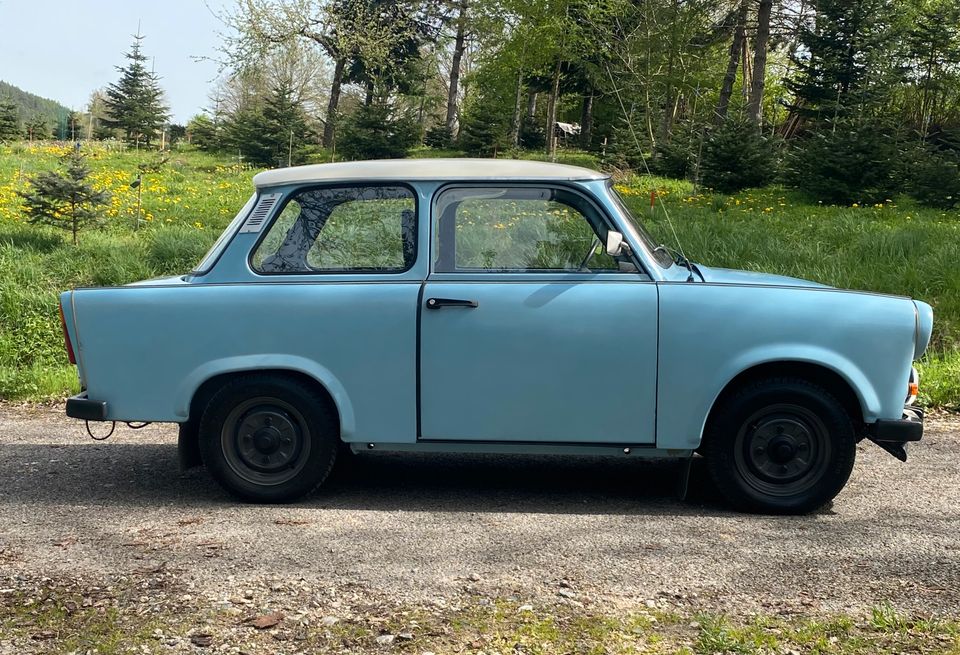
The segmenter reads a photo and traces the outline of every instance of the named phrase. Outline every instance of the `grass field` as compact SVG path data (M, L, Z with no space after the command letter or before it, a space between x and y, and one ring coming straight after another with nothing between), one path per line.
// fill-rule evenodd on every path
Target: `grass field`
M82 233L77 248L60 231L26 224L16 192L35 171L53 167L63 148L52 144L0 146L0 398L37 400L60 397L76 389L75 373L66 362L56 309L57 292L77 286L122 284L149 277L186 272L197 261L251 192L252 170L231 161L196 152L174 152L157 172L144 177L141 224L135 231L137 196L129 184L136 177L138 164L158 161L155 153L124 152L97 145L90 151L96 185L113 193L100 230ZM674 244L667 211L688 257L701 263L792 275L842 287L908 295L928 301L936 308L934 342L922 365L922 400L929 406L960 409L960 214L920 208L896 198L877 206L834 207L811 204L795 194L774 187L727 196L695 192L690 183L654 178L625 178L619 188L657 236L666 243ZM656 190L662 202L650 210L650 191ZM566 158L586 161L588 156L570 152Z

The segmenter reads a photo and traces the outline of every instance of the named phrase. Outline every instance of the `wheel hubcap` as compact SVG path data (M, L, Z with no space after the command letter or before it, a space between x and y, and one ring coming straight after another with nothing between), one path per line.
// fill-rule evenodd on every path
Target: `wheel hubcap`
M828 460L830 446L828 434L824 425L814 413L804 407L792 405L776 405L758 411L748 420L738 434L735 455L736 464L746 482L762 493L776 495L789 495L803 492L811 487L821 476Z
M232 411L224 425L221 440L226 458L232 469L244 479L257 484L281 484L296 475L302 467L309 452L308 431L303 417L293 406L277 399L259 398L246 401Z

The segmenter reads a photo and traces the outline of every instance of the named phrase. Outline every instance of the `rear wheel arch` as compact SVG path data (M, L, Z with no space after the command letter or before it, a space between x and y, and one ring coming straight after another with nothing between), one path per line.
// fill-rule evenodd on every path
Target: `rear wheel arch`
M800 361L775 361L756 365L744 370L728 382L715 399L701 431L701 440L707 437L709 425L722 410L728 400L741 390L761 380L780 378L790 378L803 380L822 388L839 401L848 414L855 428L859 432L864 424L864 409L860 398L849 381L832 369L819 364Z
M253 369L255 370L234 371L216 375L204 381L195 391L190 401L188 423L198 423L205 408L216 392L228 383L238 378L251 375L280 377L295 380L314 389L328 403L327 407L337 418L337 429L340 430L342 419L339 408L333 396L327 387L322 382L311 376L300 371L288 369Z
M190 399L188 419L179 425L178 450L181 469L186 469L203 464L199 448L199 431L201 418L206 407L217 392L227 384L242 377L253 375L291 379L312 388L325 400L326 408L337 421L336 429L339 435L341 431L342 419L339 407L329 389L320 381L306 373L289 369L255 369L226 372L212 376L199 385Z

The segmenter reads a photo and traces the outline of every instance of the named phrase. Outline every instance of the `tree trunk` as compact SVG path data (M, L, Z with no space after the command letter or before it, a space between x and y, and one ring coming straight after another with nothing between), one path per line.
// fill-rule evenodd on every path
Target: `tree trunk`
M535 118L537 108L538 92L532 90L528 93L526 113L526 120L529 122L533 122Z
M369 108L373 103L374 95L375 85L373 80L368 80L365 85L365 94L364 105Z
M663 145L668 143L671 135L677 104L677 98L675 94L675 89L672 77L674 64L673 56L668 60L667 83L665 93L664 108L657 140L657 146Z
M592 139L593 110L594 98L592 90L588 95L584 96L581 112L581 125L580 144L582 148L589 149L591 145Z
M459 12L457 22L457 29L451 63L450 76L447 101L445 125L452 138L456 137L455 131L458 126L457 115L458 111L459 81L461 70L461 64L465 49L467 14L467 0L461 0L459 4Z
M745 35L745 26L748 8L747 0L742 0L738 12L736 25L729 52L728 66L722 82L716 113L716 122L722 122L726 117L733 88L736 79L740 56Z
M323 147L329 149L333 148L339 100L346 62L346 57L340 57L336 59L335 66L330 92L322 143Z
M555 154L556 150L556 133L555 126L557 118L557 110L559 95L559 87L561 68L561 62L558 60L555 67L551 91L549 98L548 106L546 130L546 153L551 156Z
M751 75L749 55L749 46L747 37L745 36L742 42L741 54L742 66L741 64L742 80L741 92L744 107L747 106L749 99L750 79Z
M767 54L770 30L770 23L773 0L760 0L757 18L758 22L757 31L754 46L754 55L752 81L748 107L748 118L758 126L761 124L764 92Z
M522 117L521 112L522 108L523 72L521 69L517 74L515 100L513 114L511 124L511 142L514 148L519 145L519 136Z

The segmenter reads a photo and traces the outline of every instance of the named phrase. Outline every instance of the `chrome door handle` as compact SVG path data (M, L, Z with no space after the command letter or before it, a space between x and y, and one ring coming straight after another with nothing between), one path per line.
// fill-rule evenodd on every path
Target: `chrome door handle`
M474 308L478 307L478 302L474 300L442 298L429 298L426 302L426 307L429 309L439 309L443 307L455 307Z

